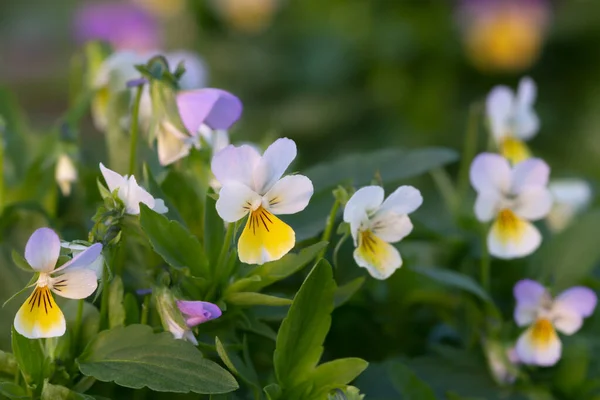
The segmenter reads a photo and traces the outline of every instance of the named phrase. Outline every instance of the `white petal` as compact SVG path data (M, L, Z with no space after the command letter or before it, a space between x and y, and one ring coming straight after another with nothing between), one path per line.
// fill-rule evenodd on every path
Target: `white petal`
M535 101L537 93L537 89L534 81L529 77L524 77L519 81L519 86L517 92L517 100L519 107L528 107L532 106Z
M509 190L511 181L511 169L507 160L503 157L499 155L490 153L481 153L473 161L470 168L470 176L471 184L477 192L505 193Z
M514 95L512 90L505 86L495 86L489 94L486 100L486 111L492 133L495 139L498 141L510 133L510 120L514 105Z
M422 205L423 199L419 190L411 186L401 186L388 196L380 207L378 211L384 213L390 211L399 214L410 214Z
M493 225L488 235L487 241L490 254L496 257L504 259L510 259L524 257L532 253L538 248L541 243L541 235L537 228L528 221L518 219L507 224L498 223L498 219Z
M212 171L218 181L223 185L233 182L238 182L254 190L255 186L254 181L254 171L261 159L260 154L252 147L248 145L237 146L229 145L214 155L211 164Z
M357 264L361 267L366 268L370 275L375 279L384 280L391 276L396 270L402 266L402 260L398 251L395 247L376 236L370 233L361 232L360 235L369 235L369 242L365 242L364 236L359 241L359 245L354 252L354 257Z
M517 326L523 326L528 325L535 321L538 313L544 306L544 303L550 303L551 300L550 295L544 286L533 280L529 279L525 279L518 282L514 287L513 291L516 302L514 317Z
M500 206L502 198L501 198L499 193L494 191L487 192L480 192L477 196L475 204L475 214L477 218L480 222L489 222L496 216Z
M535 325L533 325L523 333L519 338L516 345L516 350L519 360L524 364L544 366L552 366L561 358L562 345L558 335L552 330L547 340L540 340L540 337L534 333Z
M219 215L224 221L232 223L238 221L251 211L257 208L261 203L262 198L255 192L247 186L240 183L230 182L222 187L219 193L219 197L216 203L216 208Z
M384 190L379 186L366 186L356 191L345 206L343 217L344 221L350 224L351 228L351 232L356 244L357 236L357 232L361 224L368 222L368 214L375 212L382 203L384 198Z
M568 205L578 211L586 207L592 199L592 189L587 181L580 179L559 179L557 180L552 180L548 186L549 189L553 196L555 203Z
M96 243L73 255L72 259L64 264L60 267L55 270L54 273L61 271L72 270L80 268L89 268L101 255L103 247L101 243Z
M515 213L521 217L533 221L543 218L549 213L552 207L553 201L550 191L544 187L529 187L522 190L521 191L517 198L517 204L514 209Z
M274 214L293 214L304 210L308 204L314 192L313 186L311 180L305 176L301 175L292 175L281 178L277 183L276 182L263 198L263 206Z
M100 169L103 176L107 184L108 188L111 193L117 189L126 186L127 182L126 178L115 172L107 168L100 162Z
M98 285L97 277L95 271L88 269L75 269L51 278L50 287L53 292L63 297L71 299L81 299L89 297L96 289Z
M155 200L154 198L154 208L153 206L152 210L159 214L163 214L168 212L168 208L165 204L164 200L156 198Z
M161 165L165 166L185 157L189 154L191 147L190 137L181 132L169 122L163 122L160 126L157 133L157 148L159 161Z
M58 260L60 252L60 240L57 234L52 229L46 228L39 228L29 238L25 248L25 258L31 267L35 270L41 272L48 272L54 269Z
M213 133L212 141L212 145L213 153L215 153L223 149L229 145L230 141L228 131L224 130L215 130Z
M55 168L55 179L59 186L63 195L64 196L68 196L71 191L71 183L77 181L77 171L73 163L68 155L62 154L59 158Z
M112 90L119 91L123 91L127 90L126 83L130 80L140 77L140 73L135 67L136 64L144 64L148 60L144 57L131 51L117 51L105 59L98 70L94 79L94 87L99 88L110 84Z
M155 207L155 200L150 193L138 185L134 176L130 176L126 188L121 188L119 191L119 196L126 206L126 213L132 215L138 215L140 212L140 202L152 209Z
M514 135L519 138L523 140L528 140L532 138L538 132L540 127L540 123L539 119L537 115L533 109L528 108L516 112L514 118Z
M564 334L571 335L580 329L583 323L583 318L588 317L592 315L597 304L597 296L591 289L579 286L568 289L561 293L554 301L552 309L552 315L554 319L554 324L556 328Z
M264 195L282 176L285 171L296 157L297 151L295 142L287 137L278 139L266 149L254 172L255 188L257 193Z
M543 160L535 158L531 158L517 164L512 171L512 185L511 192L514 194L518 194L527 187L543 187L547 186L550 172L550 168Z
M413 225L409 217L405 214L398 214L391 212L381 213L378 211L375 217L369 221L369 226L374 234L383 240L389 243L394 243L399 241L412 232Z

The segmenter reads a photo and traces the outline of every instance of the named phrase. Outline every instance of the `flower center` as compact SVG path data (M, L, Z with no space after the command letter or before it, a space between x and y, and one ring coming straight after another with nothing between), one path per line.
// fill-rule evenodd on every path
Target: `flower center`
M50 275L46 273L40 273L40 275L37 282L37 286L40 287L45 287L49 285L50 281Z
M503 156L508 159L511 163L515 164L527 159L531 156L526 145L520 140L510 136L505 137L500 144L500 151Z
M548 319L542 318L544 319L538 319L533 326L532 332L532 336L534 341L542 344L548 344L552 339L555 333L552 323Z

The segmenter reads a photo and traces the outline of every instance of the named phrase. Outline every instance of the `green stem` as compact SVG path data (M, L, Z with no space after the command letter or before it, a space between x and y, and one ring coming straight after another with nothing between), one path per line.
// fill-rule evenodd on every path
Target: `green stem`
M330 241L333 229L339 208L341 204L340 204L339 200L336 199L332 207L326 223L325 229L321 238L321 241L328 242ZM324 257L327 250L328 246L327 246L321 250L315 259L320 259Z
M458 203L457 202L457 195L456 190L447 172L442 168L436 168L432 170L431 169L430 173L438 189L444 200L449 211L454 215L456 211Z
M474 157L477 150L479 118L481 106L481 103L475 103L470 106L466 132L458 178L458 185L457 183L459 199L464 199L469 186L469 175L470 165Z
M2 120L0 120L0 214L2 214L4 206L4 188L5 190L4 183L4 152L5 148L4 137L4 124Z
M213 284L211 286L206 296L206 300L211 301L216 292L219 285L222 272L222 270L226 268L227 255L228 255L230 247L237 224L233 223L229 223L226 232L225 237L219 257L215 267Z
M100 316L101 314L100 321L100 325L101 329L108 326L108 317L109 295L109 282L108 284L109 277L108 270L106 264L103 269L102 286L103 284L101 298Z
M333 256L333 264L336 269L338 265L338 255L341 248L341 247L350 235L349 233L345 233L335 246Z
M484 290L489 293L490 289L490 257L487 244L487 230L484 226L482 237L482 251L481 262L480 269L481 267L480 274L481 284Z
M150 302L151 297L149 296L145 296L144 301L142 306L142 310L140 323L144 325L146 325L148 321Z
M137 143L138 139L139 123L139 112L143 88L145 86L142 85L138 86L134 103L131 117L130 140L130 150L129 171L129 175L134 175L135 171L136 163Z
M77 354L78 346L78 342L81 330L82 319L83 315L84 304L84 300L80 299L78 302L78 305L76 317L76 321L74 327L72 344L73 348L73 354Z

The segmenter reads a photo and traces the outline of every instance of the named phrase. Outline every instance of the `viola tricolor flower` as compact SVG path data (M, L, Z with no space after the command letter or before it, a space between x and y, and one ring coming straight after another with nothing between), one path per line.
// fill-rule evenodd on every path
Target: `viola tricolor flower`
M513 163L517 163L531 157L530 152L524 142L532 138L538 132L540 124L533 107L536 95L536 86L532 79L525 77L520 81L518 90L516 94L508 87L502 85L494 87L487 97L486 102L486 112L491 132L501 154Z
M97 276L89 267L100 255L102 250L102 245L98 243L89 247L58 268L56 266L60 253L61 244L58 235L49 228L40 228L34 232L27 242L25 250L25 258L30 265L39 275L33 292L17 312L14 322L15 331L30 339L46 338L62 336L65 332L66 326L64 315L54 300L52 293L70 299L82 299L91 295L97 289Z
M583 319L592 315L597 304L597 296L591 289L578 286L566 290L553 299L546 289L536 281L526 279L518 282L514 288L514 294L516 301L514 316L516 322L519 327L530 326L519 338L516 345L516 352L521 363L543 366L552 366L561 358L562 344L555 330L567 335L572 335L580 329L583 323Z
M78 243L62 241L60 247L71 250L72 257L75 257L89 249L91 245L86 245ZM104 264L104 258L102 254L99 254L97 258L91 263L85 267L93 271L96 275L98 280L101 280L103 276Z
M294 141L282 137L268 147L262 156L252 147L248 145L237 147L230 145L215 155L212 160L212 172L222 186L216 206L218 214L226 222L233 223L249 215L247 222L238 242L238 254L241 261L250 264L261 264L279 259L289 252L295 245L295 231L275 215L294 214L303 210L308 204L313 192L312 182L306 176L298 175L282 176L296 156L297 151Z
M195 345L199 345L191 330L193 328L201 324L220 317L222 312L218 306L209 302L199 301L188 301L178 300L176 303L179 310L183 316L188 329L186 329L182 337L183 337ZM179 331L174 332L172 331L176 338L178 338Z
M397 243L412 232L413 226L408 215L421 206L423 200L420 191L411 186L401 186L384 200L384 189L378 186L368 186L360 189L350 198L344 210L344 221L350 224L351 233L356 247L354 254L355 260L360 267L366 268L371 276L377 279L387 279L397 269L402 266L402 259L397 249L389 243Z
M495 86L486 98L486 111L491 131L501 154L513 163L517 163L530 157L530 153L524 142L532 138L539 130L540 122L533 108L536 95L536 86L531 78L525 77L520 81L518 90L516 94L507 86Z
M61 154L58 159L55 169L55 179L60 189L63 196L69 196L71 192L71 186L77 179L77 170L70 157L65 154Z
M168 212L168 209L165 205L163 199L156 199L144 189L138 185L134 176L123 176L105 167L100 162L100 169L110 192L112 193L116 191L120 200L125 204L125 213L132 215L138 215L140 212L140 203L143 203L154 211L161 214Z
M548 165L540 159L528 159L511 168L509 162L502 156L490 153L482 153L475 158L470 169L470 181L477 193L475 206L475 215L479 221L484 222L495 220L488 235L487 242L490 254L499 258L508 259L523 257L530 254L538 248L541 242L541 235L537 228L530 222L544 218L550 211L552 204L552 196L547 188L548 180L550 171Z
M163 122L159 130L157 143L159 160L162 165L168 165L188 155L192 147L200 149L202 139L212 148L215 153L229 145L229 139L227 131L240 117L242 112L242 102L231 93L218 89L207 88L181 92L177 96L177 104L182 123L189 134L182 132L167 121Z
M548 187L553 197L554 201L552 209L546 218L546 222L551 229L556 232L560 231L567 227L576 215L586 209L592 199L592 190L589 184L583 179L557 179L550 182Z

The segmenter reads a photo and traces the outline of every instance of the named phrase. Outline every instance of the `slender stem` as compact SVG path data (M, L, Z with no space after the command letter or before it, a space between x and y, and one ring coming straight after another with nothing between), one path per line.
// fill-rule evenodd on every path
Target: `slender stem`
M138 86L132 112L131 119L130 136L130 148L129 171L129 175L134 175L135 171L136 163L137 146L139 126L139 112L143 87L145 86L141 85Z
M432 170L431 169L430 173L438 189L444 200L449 211L454 215L458 204L457 201L457 195L456 190L446 170L442 168L436 168Z
M335 246L333 256L333 264L336 269L338 265L338 255L341 248L341 247L350 235L349 233L345 233Z
M73 354L76 354L78 348L77 346L81 330L81 328L84 306L84 301L85 300L81 299L78 301L78 305L76 317L76 321L74 327L72 344L74 352Z
M470 165L474 157L477 150L479 118L481 106L481 103L475 103L470 106L469 111L467 126L462 155L457 184L459 199L462 200L466 194L469 184L469 175Z
M144 325L146 325L148 321L150 302L151 297L149 296L145 296L144 301L142 306L142 310L140 323Z
M325 229L321 238L321 241L328 242L330 241L333 229L337 215L340 205L339 199L336 199L332 207L326 223ZM325 246L319 253L316 258L317 260L324 257L327 250L328 246Z
M108 284L109 277L108 270L106 265L103 269L102 285L103 283L101 298L101 303L100 312L101 316L100 321L100 325L101 329L108 326L108 317L109 295L109 282Z
M484 227L482 230L482 244L481 269L480 274L481 284L484 290L489 293L490 289L490 257L488 248L487 243L487 226L484 225Z
M226 267L227 256L229 252L230 247L237 224L229 223L226 232L225 237L219 257L215 267L213 284L211 286L206 296L206 300L211 301L213 296L214 296L219 285L222 272Z

